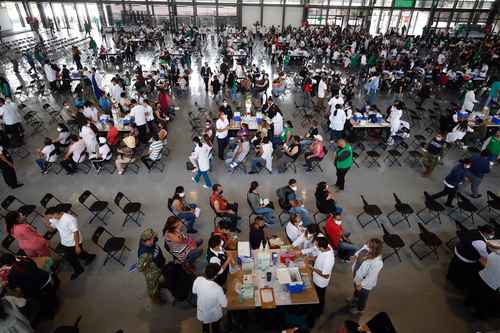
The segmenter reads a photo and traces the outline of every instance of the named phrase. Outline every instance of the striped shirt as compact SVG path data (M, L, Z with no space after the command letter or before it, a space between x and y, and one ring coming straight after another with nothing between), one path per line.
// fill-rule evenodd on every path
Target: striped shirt
M149 151L149 156L150 160L159 160L161 156L161 154L163 147L163 142L161 141L154 141L150 144Z

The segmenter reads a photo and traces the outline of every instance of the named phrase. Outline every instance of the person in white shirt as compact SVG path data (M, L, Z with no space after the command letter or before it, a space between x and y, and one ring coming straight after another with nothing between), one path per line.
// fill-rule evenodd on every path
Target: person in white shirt
M324 102L326 95L327 89L327 85L324 78L322 76L318 84L318 88L317 99L318 97L317 107L320 112L323 112L325 108Z
M71 265L74 271L71 276L71 280L75 279L84 272L84 270L79 261L79 259L83 260L85 265L88 265L95 259L96 255L88 253L83 249L81 236L76 218L73 216L64 212L56 207L48 207L45 214L49 221L44 223L49 230L57 230L60 238L60 243L63 249L65 258Z
M318 297L319 303L314 308L312 312L312 319L313 321L322 315L324 310L326 290L330 281L335 261L333 249L330 247L328 239L324 237L317 237L315 243L319 251L313 266L308 265L312 271L312 280Z
M226 115L225 116L224 112L220 111L219 113L219 117L216 122L216 136L218 144L218 156L220 160L224 160L224 152L226 148L229 143L229 122Z
M478 103L478 102L475 97L475 94L474 89L471 89L467 91L465 95L463 104L461 110L462 112L466 111L467 112L472 112L476 103Z
M360 314L365 308L369 293L377 284L378 276L383 266L382 254L383 244L381 240L377 238L373 238L368 241L368 243L357 252L354 257L355 264L353 266L354 284L355 290L354 288L353 298L349 300L351 308L350 311L353 314Z
M195 183L199 183L201 177L203 176L205 183L203 186L204 188L209 189L212 187L212 183L208 175L208 171L210 170L210 161L212 149L210 139L206 133L203 138L203 143L201 139L196 136L193 140L195 146L194 151L191 156L190 160L194 161L197 167L197 173L192 179Z
M107 144L107 140L106 137L100 137L98 138L99 144L99 146L96 152L89 155L89 158L92 163L94 167L98 172L99 173L102 168L102 163L106 161L110 161L112 157L111 147Z
M44 146L40 149L36 150L39 158L35 161L38 166L43 174L47 174L48 172L48 167L50 163L54 163L57 159L57 154L55 145L53 144L51 139L49 138L45 138L44 141Z
M280 136L283 131L283 117L280 111L276 111L273 117L272 116L273 133L274 137L278 139L275 140L278 140Z
M91 154L95 153L95 152L97 148L97 140L96 133L92 128L89 122L87 122L87 123L83 125L80 131L79 135L83 140L85 144L87 153Z
M293 244L305 231L303 224L300 218L300 215L296 214L291 214L290 219L285 228L286 235L290 242L291 243Z
M145 107L137 103L137 100L133 99L130 102L130 114L129 112L130 117L134 117L134 122L137 126L139 133L139 138L142 143L147 143L148 140L147 135L147 111Z
M330 114L329 118L330 126L329 124L330 130L330 142L332 143L339 139L341 139L344 135L344 129L347 118L346 112L344 110L342 105L337 104L330 109Z
M389 140L391 140L394 135L398 132L401 126L401 118L403 114L401 102L397 101L397 103L396 101L392 107L391 106L389 117L388 115L387 121L390 125L390 134L391 136Z
M57 88L56 82L57 76L57 72L52 68L52 64L47 60L44 65L43 67L46 78L49 83L51 91L55 91Z
M151 134L155 132L155 124L154 119L155 121L153 106L152 108L151 101L147 99L144 99L143 102L143 106L145 109L146 119L147 125Z
M217 276L220 270L220 266L215 263L209 263L205 268L205 274L196 278L193 284L192 291L193 294L197 295L197 319L202 322L202 329L203 333L210 333L210 329L215 333L219 333L220 320L223 316L223 309L227 307L227 299L221 286L218 285L214 280Z
M75 135L70 135L70 141L71 143L64 157L63 161L60 162L61 166L66 170L67 174L72 174L76 172L78 168L78 163L83 162L84 159L80 162L81 156L86 150L86 146L84 140L79 138Z
M110 81L112 82L112 86L110 90L110 94L112 98L116 101L120 101L121 99L121 95L123 91L122 87L119 85L117 81L114 78Z
M24 137L22 123L22 117L18 110L17 104L13 102L10 98L5 98L7 99L0 98L0 118L4 124L6 134L10 136L12 141L18 143L22 143Z
M325 237L320 232L318 225L314 223L307 226L304 232L300 234L292 244L292 247L298 250L298 255L303 255L308 256L315 257L320 253L315 243L316 237Z
M87 102L84 106L82 113L88 120L94 123L98 122L98 112L96 108L89 102Z

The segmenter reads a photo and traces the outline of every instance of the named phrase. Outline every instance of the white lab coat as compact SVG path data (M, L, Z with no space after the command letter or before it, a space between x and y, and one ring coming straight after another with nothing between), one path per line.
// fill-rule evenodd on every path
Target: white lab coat
M217 283L202 276L195 278L192 289L193 294L197 294L197 319L206 324L216 322L222 318L223 314L223 308L227 307L227 299L222 288Z
M205 172L209 170L210 168L210 158L212 149L213 148L205 143L203 143L201 147L197 146L195 147L194 154L194 159L197 161L198 167L201 172Z
M475 98L475 94L473 90L470 90L465 94L464 101L461 111L467 111L471 112L473 110L475 102L476 104L477 102L477 100Z
M273 147L271 142L270 142L266 144L262 144L262 150L263 152L261 156L266 162L266 168L270 171L272 171L272 161Z
M80 136L83 140L85 144L87 153L90 155L95 154L98 143L97 142L96 135L89 126L83 126L80 132Z
M391 112L387 120L390 124L391 130L391 136L396 134L400 127L400 120L402 116L402 110L399 109L395 107L391 107Z

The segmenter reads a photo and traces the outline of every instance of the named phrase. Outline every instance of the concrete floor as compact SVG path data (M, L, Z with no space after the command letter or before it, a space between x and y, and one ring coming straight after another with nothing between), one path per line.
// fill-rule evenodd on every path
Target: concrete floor
M169 214L165 203L179 184L186 188L187 198L201 207L202 213L196 227L199 231L197 236L206 240L213 227L212 221L213 215L208 203L209 191L191 182L191 173L185 170L185 163L192 147L187 115L195 101L211 108L216 107L204 91L199 75L200 62L193 61L191 96L173 99L180 108L174 121L169 127L169 142L170 154L166 160L166 170L162 173L154 172L148 175L142 167L139 174L112 175L78 174L73 176L55 175L41 176L34 162L34 155L16 162L19 178L26 186L9 192L4 185L0 190L2 198L12 193L26 202L37 203L45 193L49 191L63 200L74 203L87 249L99 255L97 259L77 281L70 281L68 266L63 268L60 295L63 303L54 321L41 323L38 332L50 332L57 326L71 323L82 314L81 332L116 332L119 328L131 333L200 332L195 309L184 304L152 306L148 303L143 275L127 269L137 261L136 253L140 232L149 225L159 232ZM367 309L360 320L368 319L380 311L386 311L391 317L398 331L404 333L435 332L451 332L455 333L484 332L500 328L500 320L496 319L482 322L474 320L462 304L463 297L448 285L445 276L451 254L441 249L439 261L431 256L420 262L407 247L401 251L402 263L393 257L386 261L377 286L370 296ZM393 209L393 191L417 210L423 208L423 191L434 192L441 190L443 178L462 153L452 150L446 157L443 166L438 166L432 177L427 179L420 177L421 170L406 165L402 167L354 168L348 173L346 190L338 194L338 202L344 209L344 227L353 233L352 239L360 244L373 236L382 236L381 231L374 224L362 229L354 218L362 210L361 193L370 202L378 204L385 214ZM210 175L213 181L224 185L226 197L239 203L243 217L241 239L248 239L246 192L250 181L259 180L261 193L276 202L275 189L286 184L289 178L298 178L300 192L305 201L305 205L311 212L315 212L314 193L315 186L319 181L335 182L335 170L330 156L322 164L325 173L315 171L310 174L298 169L297 175L289 172L285 174L233 175L227 174L220 162L216 161L214 170ZM115 214L107 218L108 228L114 235L126 237L128 246L133 250L125 257L126 267L110 261L103 267L104 253L89 240L98 223L88 224L89 214L76 200L86 188L103 200L109 201ZM332 332L346 319L353 319L344 310L344 300L352 292L350 264L336 262L334 275L327 293L326 312L312 332ZM141 227L129 223L125 227L121 226L124 216L111 202L118 191L123 191L132 201L140 201L146 214ZM404 222L394 228L386 223L389 230L400 234L408 246L418 238L416 221L413 216L411 229ZM451 220L444 218L442 226L433 221L428 227L446 241L452 237L455 229ZM482 190L498 190L500 182L500 169L496 167L483 183ZM292 119L293 98L301 99L290 92L284 100L279 102L286 119ZM35 135L27 142L31 152L41 144L43 135ZM216 52L211 46L208 56L212 64L215 60ZM145 55L139 55L141 63L151 63L151 59ZM380 99L379 106L386 106L391 102L387 99ZM55 136L55 127L50 126L50 136ZM485 199L478 199L477 204L483 207ZM248 332L262 330L253 326ZM255 60L260 64L263 58ZM273 229L278 233L278 225Z

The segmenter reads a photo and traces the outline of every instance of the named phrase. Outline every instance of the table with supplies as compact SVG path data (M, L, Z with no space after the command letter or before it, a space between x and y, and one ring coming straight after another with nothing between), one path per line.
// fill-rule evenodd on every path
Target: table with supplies
M288 251L288 246L282 245L284 243L278 238L270 241L272 248L250 250L249 242L238 242L238 265L228 276L226 284L226 293L228 301L228 311L249 310L257 308L270 309L280 306L290 306L297 305L318 304L319 302L315 289L312 283L312 273L306 266L303 258L296 258L293 251Z

